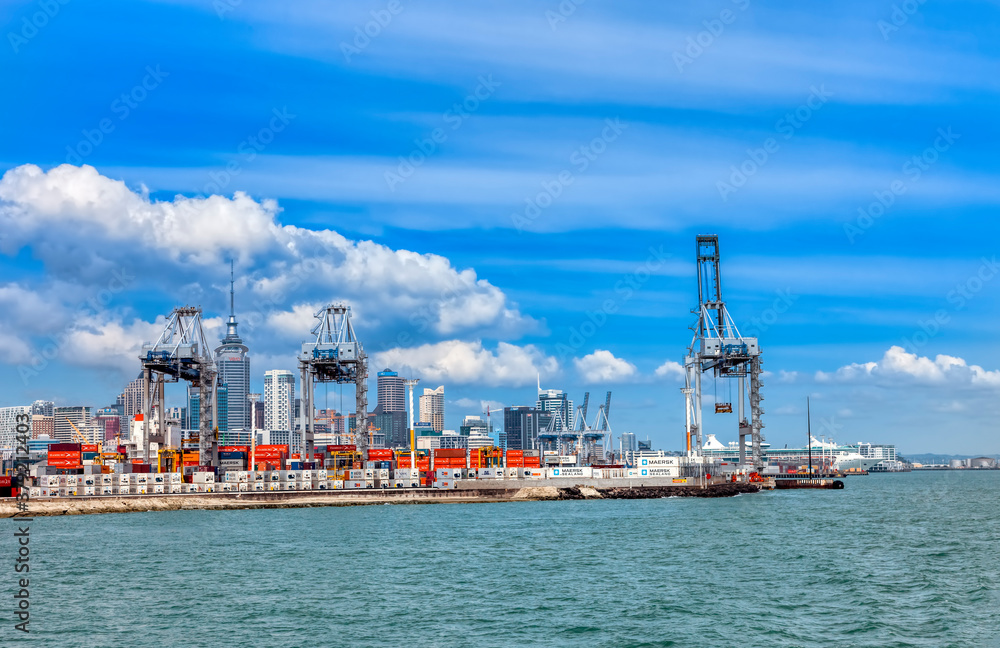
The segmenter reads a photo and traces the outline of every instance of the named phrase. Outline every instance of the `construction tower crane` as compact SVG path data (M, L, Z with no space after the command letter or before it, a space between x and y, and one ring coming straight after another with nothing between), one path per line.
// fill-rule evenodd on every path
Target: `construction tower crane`
M200 464L206 466L218 466L216 389L217 371L213 356L202 326L202 308L186 306L174 309L168 319L163 331L156 342L143 344L139 358L143 368L142 422L143 426L143 461L149 463L150 425L154 400L160 404L157 409L159 435L165 432L164 383L183 380L199 388L199 440Z
M696 440L695 450L700 454L702 449L702 373L711 370L716 378L737 379L739 386L739 425L740 463L746 463L745 436L751 436L753 466L760 470L764 465L761 449L762 436L761 379L761 354L757 338L741 336L722 299L719 242L716 235L698 235L696 239L696 250L699 306L695 313L699 317L694 329L694 336L685 359L686 379L682 392L685 396L687 445L690 451L692 433ZM749 377L749 400L751 419L747 423L744 413L746 382ZM716 403L716 413L732 412L731 403Z
M301 446L300 451L303 462L309 460L313 456L315 415L314 400L315 383L354 383L356 390L356 447L362 461L367 461L368 442L367 399L368 361L362 346L356 337L350 318L351 308L343 304L331 304L314 314L318 322L311 331L316 337L314 342L303 344L298 360L301 373L302 396L300 411Z

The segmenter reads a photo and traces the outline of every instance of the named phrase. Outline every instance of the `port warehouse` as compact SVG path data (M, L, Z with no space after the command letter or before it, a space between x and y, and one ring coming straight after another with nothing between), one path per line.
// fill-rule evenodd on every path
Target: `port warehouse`
M639 458L636 468L619 465L576 466L577 457L534 450L502 450L498 448L462 449L442 449L415 452L415 468L410 453L383 449L368 449L369 461L362 462L354 446L318 446L312 462L303 462L285 446L221 446L219 467L177 464L177 469L162 470L163 466L135 461L121 461L122 455L98 452L97 447L84 444L56 444L50 451L54 457L31 466L26 484L30 497L109 496L261 491L321 491L371 489L424 488L448 489L486 487L527 480L548 480L553 484L589 484L640 485L661 484L701 486L711 483L750 480L747 467L702 457L652 456ZM21 494L8 477L0 479L0 496L15 497ZM197 462L197 452L189 459ZM249 463L252 451L254 464Z

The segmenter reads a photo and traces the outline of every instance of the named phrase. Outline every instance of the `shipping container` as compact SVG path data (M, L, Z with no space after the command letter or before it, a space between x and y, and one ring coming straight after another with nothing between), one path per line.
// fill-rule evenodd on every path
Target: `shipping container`
M547 476L550 478L592 478L592 468L586 467L560 467L558 468L551 468L547 470Z

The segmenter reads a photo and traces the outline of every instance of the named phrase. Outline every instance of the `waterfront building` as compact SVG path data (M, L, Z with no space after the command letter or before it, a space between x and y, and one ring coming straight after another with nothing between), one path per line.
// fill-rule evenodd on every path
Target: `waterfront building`
M423 394L419 399L420 421L429 422L435 431L440 432L444 430L444 416L445 412L444 399L444 386L443 385L435 389L425 388Z
M272 370L265 372L264 389L264 398L265 412L263 429L274 431L293 431L294 427L293 420L295 396L295 381L294 376L289 370Z

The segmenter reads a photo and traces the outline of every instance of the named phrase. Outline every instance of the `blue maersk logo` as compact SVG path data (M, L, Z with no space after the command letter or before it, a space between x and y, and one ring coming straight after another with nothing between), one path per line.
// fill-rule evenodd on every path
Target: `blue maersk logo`
M559 470L558 468L553 470L553 476L558 476L560 473L560 468Z
M641 476L648 476L648 471L647 469L643 469L641 472ZM644 463L645 465L645 462Z
M647 466L648 464L648 460L644 459L641 460L641 465L643 466Z

